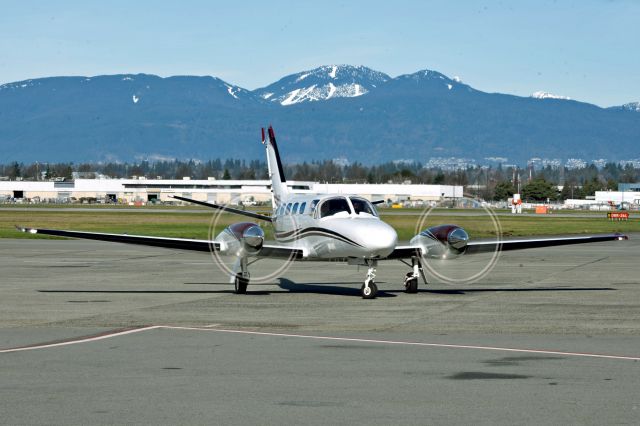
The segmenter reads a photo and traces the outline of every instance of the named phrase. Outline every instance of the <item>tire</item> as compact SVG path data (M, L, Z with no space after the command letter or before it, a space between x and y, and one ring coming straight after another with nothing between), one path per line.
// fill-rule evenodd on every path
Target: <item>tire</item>
M372 280L369 284L368 288L369 292L365 294L365 289L367 288L363 285L361 288L361 294L363 299L372 299L376 298L378 290L376 284Z
M246 294L247 290L248 282L248 280L244 278L240 275L238 273L235 278L235 293L238 294Z
M418 291L418 278L416 277L408 280L407 281L405 285L406 290L405 288L406 293L413 294L417 293Z

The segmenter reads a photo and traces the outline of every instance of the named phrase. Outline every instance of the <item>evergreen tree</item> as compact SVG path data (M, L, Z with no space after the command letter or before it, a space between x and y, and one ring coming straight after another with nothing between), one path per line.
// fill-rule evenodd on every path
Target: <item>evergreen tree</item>
M535 178L524 186L522 189L522 194L523 198L528 200L539 201L556 200L558 193L557 189L552 183L548 182L543 178Z
M509 198L512 197L515 192L515 189L511 181L505 180L507 181L502 181L497 184L495 188L494 193L493 199L497 201L505 201Z
M22 176L21 167L19 163L17 162L13 162L10 167L9 172L9 177L11 180L15 180L18 178Z

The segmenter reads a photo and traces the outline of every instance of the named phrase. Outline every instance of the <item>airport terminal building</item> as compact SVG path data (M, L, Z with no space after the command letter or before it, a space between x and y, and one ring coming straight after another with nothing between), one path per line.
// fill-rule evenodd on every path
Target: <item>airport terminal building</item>
M194 180L186 178L181 180L161 180L138 178L136 179L78 179L71 181L0 181L0 199L29 200L33 202L108 202L131 203L165 202L174 201L171 196L176 195L214 203L231 204L270 202L271 198L271 182L267 180ZM288 181L287 184L292 192L315 194L340 193L361 195L371 200L383 200L392 202L415 201L439 201L445 199L457 199L463 197L463 187L447 185L381 184L330 184L302 181Z

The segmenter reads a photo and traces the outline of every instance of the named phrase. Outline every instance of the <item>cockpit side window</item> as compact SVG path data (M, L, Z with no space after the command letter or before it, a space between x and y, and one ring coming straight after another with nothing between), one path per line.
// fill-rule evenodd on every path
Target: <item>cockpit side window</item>
M376 212L373 206L366 200L362 198L350 197L350 200L353 206L355 213L358 214L365 213L373 216L377 216Z
M346 199L342 197L338 197L336 198L331 198L323 201L323 202L320 206L320 217L322 218L334 215L338 213L344 212L349 214L352 212Z
M298 209L299 205L299 203L295 202L297 203L294 203L292 210L292 214L297 214Z
M306 202L304 202L300 205L299 214L304 214L305 209L306 205Z
M312 212L314 211L319 201L319 199L313 199L311 203L310 208Z

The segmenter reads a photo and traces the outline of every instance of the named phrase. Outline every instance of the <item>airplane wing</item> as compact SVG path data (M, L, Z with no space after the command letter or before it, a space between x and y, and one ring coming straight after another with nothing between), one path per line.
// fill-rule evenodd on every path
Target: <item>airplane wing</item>
M469 241L464 251L464 255L492 252L496 250L505 251L519 250L535 248L559 246L599 242L609 241L628 240L628 236L617 233L612 234L603 234L574 236L514 239L508 239L500 241L490 240ZM397 246L393 252L386 259L407 259L413 256L421 256L422 250L420 246L416 245L414 246Z
M471 254L495 251L498 245L500 251L506 251L528 249L532 248L547 247L589 243L607 241L628 240L628 236L618 233L613 234L604 234L580 236L555 237L543 238L509 239L498 242L494 241L471 241L467 244L467 248L464 254Z
M392 253L388 255L385 259L406 259L410 258L414 256L420 256L422 252L421 247L417 246L397 246Z
M26 228L17 226L16 228L21 231L26 233L51 235L55 236L97 240L133 244L160 247L186 250L207 252L220 250L219 243L207 240L172 238L122 234L101 233L77 231L46 229Z
M151 246L192 251L210 252L213 251L221 251L220 244L216 242L207 240L173 238L120 234L103 233L35 228L30 228L15 226L19 231L34 234L40 234L64 237L85 239L132 244ZM304 255L303 251L297 248L275 245L271 245L265 244L259 252L250 256L261 258L275 258L280 259L299 260L303 259Z
M276 245L263 245L262 249L254 257L263 258L274 258L295 260L299 260L303 259L304 255L303 251L299 249L295 248Z

